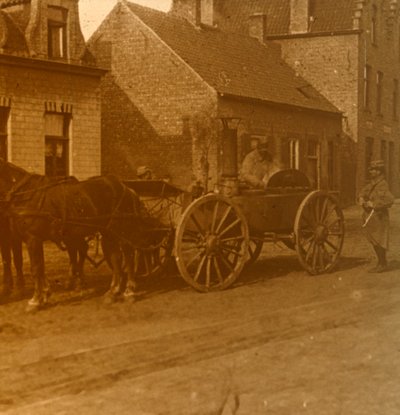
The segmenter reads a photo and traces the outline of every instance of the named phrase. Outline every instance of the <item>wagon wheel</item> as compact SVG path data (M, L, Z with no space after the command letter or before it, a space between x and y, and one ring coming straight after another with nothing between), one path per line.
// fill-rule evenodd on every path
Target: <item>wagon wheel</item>
M246 263L246 267L254 263L258 258L262 250L263 244L263 239L253 238L250 237L248 248L249 258Z
M342 249L344 237L344 220L342 212L335 197L328 193L323 191L314 191L308 195L302 202L297 212L295 220L294 231L296 244L295 247L301 264L310 274L314 275L331 271L337 263Z
M194 200L183 214L177 227L175 241L175 251L177 266L183 278L196 290L204 292L225 289L236 280L248 259L249 234L246 219L238 207L234 205L230 199L220 195L211 194Z
M142 249L138 248L135 251L135 274L139 277L152 277L160 274L164 272L172 259L172 253L173 233L169 231L162 239L161 243L157 244L157 246L153 248Z

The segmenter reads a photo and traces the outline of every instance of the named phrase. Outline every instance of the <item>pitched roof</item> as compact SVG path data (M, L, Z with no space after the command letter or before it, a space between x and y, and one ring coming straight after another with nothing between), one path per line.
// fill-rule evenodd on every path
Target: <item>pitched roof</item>
M212 28L196 27L186 20L176 16L131 3L127 3L131 11L146 25L150 28L208 84L219 93L312 109L331 112L340 112L333 105L302 78L296 75L294 71L280 58L278 50L274 44L266 45L251 37L230 33L226 33Z
M0 48L6 53L10 53L20 55L28 55L28 48L26 42L25 36L18 27L8 14L0 10L0 33L3 29L5 35L0 44Z
M268 35L280 35L289 33L290 17L290 0L228 0L217 3L216 12L216 23L218 27L225 31L248 33L248 20L251 15L257 13L265 14L267 22L266 30ZM310 27L310 33L336 32L353 29L353 17L355 9L355 0L311 0L310 5L309 14L314 18Z

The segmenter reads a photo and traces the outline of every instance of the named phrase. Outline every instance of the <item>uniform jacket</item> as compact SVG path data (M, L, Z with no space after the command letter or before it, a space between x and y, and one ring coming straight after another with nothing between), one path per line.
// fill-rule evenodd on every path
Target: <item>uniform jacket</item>
M379 178L376 180L372 181L363 188L360 195L364 210L363 215L364 224L373 209L373 213L365 227L366 237L373 245L378 245L386 249L389 247L389 212L388 210L394 202L394 198L389 190L389 186L384 178ZM369 200L372 204L372 208L365 205Z
M240 180L241 180L254 187L264 188L268 182L269 179L272 175L280 170L280 166L277 164L275 162L263 159L257 149L255 149L246 155L243 161L242 166L240 173Z

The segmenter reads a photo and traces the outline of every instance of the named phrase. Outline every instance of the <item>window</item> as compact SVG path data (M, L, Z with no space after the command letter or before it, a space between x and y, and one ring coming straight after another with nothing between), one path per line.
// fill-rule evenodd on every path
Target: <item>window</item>
M381 153L380 157L382 161L383 160L385 164L386 167L387 165L388 152L387 145L387 141L385 140L381 140Z
M328 183L329 189L335 189L336 187L336 153L335 144L333 141L329 141L328 144L327 166L328 178Z
M49 58L60 59L65 59L67 56L67 10L59 7L48 6L48 54Z
M366 138L365 149L365 176L368 177L368 173L370 162L371 162L373 158L374 146L374 140L372 137L368 137Z
M299 140L297 139L291 139L289 142L289 167L293 169L299 169Z
M45 174L49 176L64 176L68 175L68 167L69 159L68 155L69 149L69 131L70 117L69 115L53 113L45 113Z
M315 188L320 188L320 177L319 173L320 169L320 145L318 140L308 140L307 145L307 174L311 182L311 185Z
M377 22L378 10L376 5L374 5L372 9L371 25L370 32L371 39L371 43L376 45L377 43L377 30L378 30L377 26Z
M388 162L387 171L387 179L390 187L393 188L394 184L395 168L395 147L394 142L390 141L389 144Z
M377 92L376 99L376 107L377 113L381 115L382 113L382 105L383 85L383 73L379 71L377 72L376 83L376 88Z
M398 98L399 92L398 81L399 80L395 79L393 81L393 100L392 104L393 114L393 119L397 120L398 118Z
M4 159L5 160L7 160L7 129L8 121L9 109L6 107L0 107L0 157Z
M372 71L370 66L369 65L365 65L364 70L364 106L367 110L370 106L370 95L371 83L371 79Z

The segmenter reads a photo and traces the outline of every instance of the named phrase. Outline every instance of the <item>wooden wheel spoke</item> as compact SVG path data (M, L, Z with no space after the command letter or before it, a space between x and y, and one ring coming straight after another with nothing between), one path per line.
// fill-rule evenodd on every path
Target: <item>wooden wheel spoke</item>
M302 241L302 243L304 247L309 244L314 240L314 234L311 235L311 236L306 239Z
M197 246L184 246L186 247L182 247L182 252L189 252L194 250L198 250L201 249Z
M214 207L212 218L211 227L211 232L213 233L215 229L217 220L217 215L219 206L219 202L217 201Z
M232 273L234 271L234 267L232 263L229 262L227 258L223 255L220 256L220 257L225 264L229 269Z
M199 279L199 278L203 267L207 258L207 256L203 256L203 258L201 260L199 265L198 265L196 273L193 278L195 282L196 281Z
M302 217L302 221L303 219L307 224L309 228L313 229L315 226L313 222L312 224L310 218L309 218L305 215L303 215Z
M236 242L242 241L244 240L244 236L235 236L237 237L224 238L220 239L220 242L224 243L229 242L233 242L238 241Z
M222 246L221 248L222 250L230 253L236 256L237 257L243 257L243 254L233 249L227 248L226 246Z
M320 207L320 197L317 197L315 201L314 208L314 215L315 221L317 224L320 220L320 212L321 214Z
M219 236L221 236L225 234L230 230L235 227L235 226L241 222L241 219L239 218L237 219L233 222L221 232L220 232Z
M342 236L343 234L343 232L339 231L329 231L328 234L328 236Z
M199 251L201 252L199 252L187 262L186 267L187 268L188 268L199 258L203 255L203 252Z
M210 287L211 277L211 271L212 259L209 257L207 257L206 275L206 287L208 288Z
M320 268L320 270L324 270L325 269L324 252L325 252L323 246L324 245L319 245L318 248L319 255L318 256L319 261L318 261Z
M331 247L333 250L334 248L335 253L338 252L339 248L330 241L328 240L330 239L325 239L324 243L325 243Z
M225 281L224 280L219 266L217 257L215 257L213 258L214 262L214 266L216 270L217 276L218 279L221 284Z
M321 211L320 217L320 221L323 222L324 222L329 202L329 199L327 198L325 198L323 204Z
M223 224L229 215L229 213L233 210L232 206L229 205L224 214L216 230L214 231L218 234Z
M315 243L313 252L312 261L312 267L315 271L319 253L319 248L318 244Z
M316 242L314 241L312 241L306 253L305 261L308 263L310 258L314 256L315 246L316 248Z
M190 218L195 225L199 232L202 236L205 236L205 231L196 218L193 212L191 216L190 217Z

